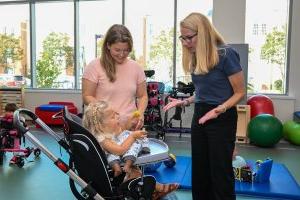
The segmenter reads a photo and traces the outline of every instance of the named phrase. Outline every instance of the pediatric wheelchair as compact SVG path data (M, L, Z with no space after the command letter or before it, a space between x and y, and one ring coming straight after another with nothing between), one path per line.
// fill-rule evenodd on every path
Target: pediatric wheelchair
M3 165L4 155L9 152L14 154L10 161L10 164L13 164L21 168L25 165L25 161L31 154L33 152L35 156L35 158L39 157L41 152L38 148L28 147L22 148L22 143L25 147L25 138L17 131L13 125L13 115L9 115L7 114L0 118L0 165Z
M169 111L166 111L164 115L163 131L162 133L164 134L168 132L170 132L174 133L179 132L179 137L181 137L183 133L190 132L190 128L184 127L183 128L182 122L183 124L182 117L182 113L186 111L184 107L177 106L173 115L169 118ZM182 99L187 98L193 95L195 88L192 82L191 82L187 84L183 82L179 81L177 83L177 87L173 87L171 92L165 97L165 104L168 104L168 98L170 97L178 99ZM174 120L179 121L179 127L174 127L173 122Z
M131 179L123 183L121 177L114 178L112 171L108 165L105 154L101 147L93 135L81 125L81 118L68 112L69 111L65 108L53 117L61 117L64 121L64 136L62 137L51 129L31 111L24 109L18 109L14 114L14 123L18 130L35 145L46 155L50 158L59 169L69 176L70 181L69 181L71 190L75 197L80 200L91 199L103 200L104 199L127 199L150 200L155 187L156 181L154 177L150 175L143 175L139 178ZM20 121L20 114L24 114L28 116L44 130L55 138L59 144L59 145L63 147L69 155L69 164L67 164L62 160L51 153L29 130L24 127ZM135 164L141 166L142 170L144 165L154 162L162 161L168 159L168 147L164 142L150 138L150 149L151 153L143 155L137 158Z
M147 131L152 131L156 133L156 137L164 140L164 134L162 112L162 107L164 104L163 98L165 86L164 83L155 81L147 81L147 85L148 103L146 109L144 113L144 126ZM151 77L155 74L155 70L145 70L145 74L147 78Z

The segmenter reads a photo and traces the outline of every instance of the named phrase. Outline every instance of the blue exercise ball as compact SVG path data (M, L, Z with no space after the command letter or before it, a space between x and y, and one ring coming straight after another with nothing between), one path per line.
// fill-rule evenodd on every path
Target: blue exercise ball
M173 154L169 154L169 158L163 162L166 167L171 168L175 166L176 164L176 156Z
M144 171L147 172L154 172L155 171L161 166L162 162L158 162L154 163L146 164L144 167Z

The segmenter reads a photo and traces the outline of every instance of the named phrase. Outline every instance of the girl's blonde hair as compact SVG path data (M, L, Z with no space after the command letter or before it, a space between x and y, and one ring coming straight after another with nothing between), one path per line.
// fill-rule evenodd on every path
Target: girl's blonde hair
M223 37L222 37L211 23L207 17L200 13L192 13L180 22L180 27L189 29L197 33L197 40L196 49L195 53L191 53L184 45L182 48L182 58L183 68L186 73L205 74L209 72L219 61L218 50L218 46L225 44Z
M111 26L105 35L101 50L101 54L100 61L104 69L106 74L110 81L110 82L114 82L116 79L116 65L115 61L111 55L109 48L112 44L120 42L123 43L127 43L129 47L129 52L131 52L133 47L133 41L132 36L129 30L124 25L118 24L113 24L115 25Z
M111 138L113 134L109 133L105 133L103 130L105 118L105 116L107 109L109 106L107 102L103 101L99 101L95 103L90 103L87 107L84 112L83 119L83 126L90 131L93 135L97 135L100 134L107 138Z

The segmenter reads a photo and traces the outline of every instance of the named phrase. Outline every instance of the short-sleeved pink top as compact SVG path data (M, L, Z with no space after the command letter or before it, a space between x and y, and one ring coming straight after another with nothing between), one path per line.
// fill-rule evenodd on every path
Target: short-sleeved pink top
M100 63L100 59L95 59L89 63L86 67L84 73L82 77L97 84L96 93L96 100L102 100L107 101L112 107L116 111L120 113L121 119L125 119L130 115L136 110L136 96L137 86L146 80L145 74L141 66L136 62L128 58L124 63L116 65L116 78L115 82L110 82L101 64Z

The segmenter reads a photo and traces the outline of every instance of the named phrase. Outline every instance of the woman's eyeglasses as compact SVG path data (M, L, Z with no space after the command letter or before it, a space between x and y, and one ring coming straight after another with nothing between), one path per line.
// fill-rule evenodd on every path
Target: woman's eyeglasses
M191 41L197 34L196 32L195 34L188 36L181 36L183 35L179 36L179 38L183 43L183 41L187 42L191 42Z

